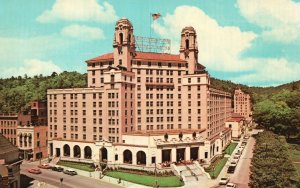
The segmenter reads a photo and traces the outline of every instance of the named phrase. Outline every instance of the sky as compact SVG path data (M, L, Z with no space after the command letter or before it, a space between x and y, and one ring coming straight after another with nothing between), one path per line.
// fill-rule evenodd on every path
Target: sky
M112 51L112 46L115 22L119 19L125 17L132 22L135 36L141 36L171 39L171 53L179 54L180 31L186 26L192 26L196 29L199 52L198 61L207 68L211 76L222 79L253 86L274 86L294 81L300 80L300 0L201 0L115 0L110 1L94 0L45 0L41 1L31 0L22 1L16 0L0 1L0 77L4 78L26 74L30 76L42 74L49 75L53 72L71 71L86 72L86 60ZM161 13L161 17L155 21L151 21L151 13Z

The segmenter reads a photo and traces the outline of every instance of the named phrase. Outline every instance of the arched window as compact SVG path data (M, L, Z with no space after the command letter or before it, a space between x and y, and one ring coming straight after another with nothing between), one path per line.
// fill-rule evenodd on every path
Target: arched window
M90 147L88 146L87 145L84 149L84 158L87 159L91 159L92 155L92 151Z
M79 146L77 145L76 144L73 148L73 153L75 158L80 158L81 156L81 151Z
M64 156L68 156L69 158L70 154L70 149L69 145L65 144L63 147L63 154Z
M146 165L146 153L143 151L138 151L137 154L137 165Z
M187 38L185 41L186 45L186 49L189 49L189 40Z
M125 163L132 164L132 152L129 150L125 150L123 153L124 160L122 161Z
M120 44L123 44L123 33L121 33L119 34Z
M128 37L128 43L132 42L131 41L131 34L129 34Z

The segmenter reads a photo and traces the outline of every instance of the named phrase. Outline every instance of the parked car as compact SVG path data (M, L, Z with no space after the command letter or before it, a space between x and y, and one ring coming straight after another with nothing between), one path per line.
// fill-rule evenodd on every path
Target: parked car
M52 167L52 170L55 171L59 172L63 172L64 168L57 166Z
M63 171L63 173L73 176L73 175L77 175L77 172L71 169L67 169Z
M228 183L226 186L226 188L236 188L236 184L232 183Z
M37 168L32 168L27 170L29 171L27 172L34 174L41 174L41 170Z
M236 166L237 165L233 166L229 166L227 172L228 173L234 173Z
M222 177L219 182L219 185L226 185L229 181L229 177Z
M249 139L249 136L248 135L243 138L245 139Z
M236 166L237 164L237 162L233 160L230 162L230 166Z
M50 168L52 167L47 164L41 164L43 165L38 165L39 168L46 169L52 169Z

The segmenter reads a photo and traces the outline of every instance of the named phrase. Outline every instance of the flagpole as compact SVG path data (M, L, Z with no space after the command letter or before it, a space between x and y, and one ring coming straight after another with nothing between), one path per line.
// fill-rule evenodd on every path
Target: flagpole
M150 11L150 17L148 18L150 18L149 22L150 26L149 30L150 28L150 39L151 37L151 29L152 31L151 27L152 21L151 23L152 13Z

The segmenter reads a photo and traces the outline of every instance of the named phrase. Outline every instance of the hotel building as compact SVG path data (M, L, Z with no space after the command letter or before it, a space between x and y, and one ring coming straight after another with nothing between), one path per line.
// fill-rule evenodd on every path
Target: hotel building
M245 93L240 89L236 89L234 93L234 113L236 113L242 116L247 120L248 120L252 119L251 102L250 95Z
M181 33L180 53L178 55L163 53L158 53L137 51L133 27L128 19L123 18L116 23L113 44L113 52L101 55L86 61L88 77L88 88L51 89L47 91L48 106L49 150L50 155L65 160L81 161L97 163L105 160L110 165L132 165L132 168L141 165L148 168L154 168L154 164L161 164L165 162L177 162L181 160L198 160L202 159L208 162L218 154L222 154L222 149L231 141L230 129L225 129L225 122L231 115L231 95L223 91L217 90L210 87L210 77L204 66L198 63L198 49L196 32L193 27L185 27Z

